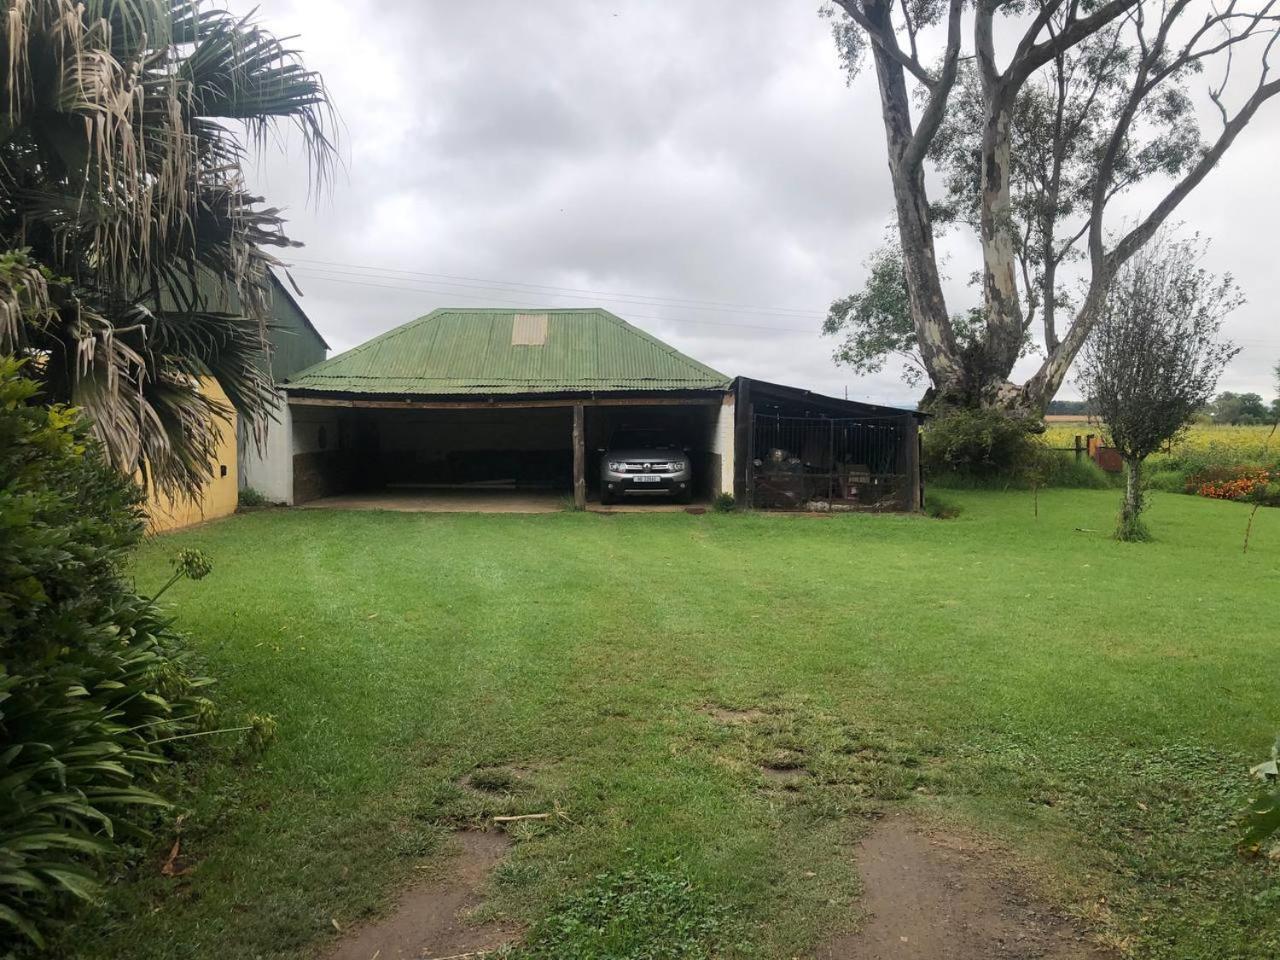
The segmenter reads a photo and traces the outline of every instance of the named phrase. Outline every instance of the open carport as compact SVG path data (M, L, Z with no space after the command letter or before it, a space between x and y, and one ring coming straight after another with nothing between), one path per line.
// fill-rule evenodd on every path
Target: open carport
M599 459L615 430L644 428L665 431L684 449L694 467L694 496L704 499L733 487L734 406L728 378L601 309L543 311L439 310L305 371L286 386L292 434L294 503L383 503L391 509L473 502L498 503L504 493L529 505L572 499L580 507L599 496Z
M599 461L613 436L621 430L656 429L675 440L693 465L695 500L707 500L732 481L732 405L723 394L656 398L590 398L583 400L507 400L482 403L301 398L291 401L295 454L294 499L298 504L324 498L334 504L355 505L362 496L383 504L429 503L420 509L445 509L446 503L497 503L505 491L527 504L559 502L554 497L579 499L579 505L600 499ZM444 491L471 492L471 496L443 496Z

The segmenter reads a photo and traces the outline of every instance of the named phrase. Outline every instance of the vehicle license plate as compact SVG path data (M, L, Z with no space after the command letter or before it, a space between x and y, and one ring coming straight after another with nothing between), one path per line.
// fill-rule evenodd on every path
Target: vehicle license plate
M660 482L661 478L660 476L652 474L641 474L635 475L632 479L638 483L655 483Z

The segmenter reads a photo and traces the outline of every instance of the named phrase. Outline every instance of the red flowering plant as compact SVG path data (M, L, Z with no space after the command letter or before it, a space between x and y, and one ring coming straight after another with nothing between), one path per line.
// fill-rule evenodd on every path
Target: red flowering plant
M1213 468L1193 475L1187 481L1187 491L1205 497L1236 501L1250 500L1259 492L1266 490L1275 474L1270 470L1253 466Z

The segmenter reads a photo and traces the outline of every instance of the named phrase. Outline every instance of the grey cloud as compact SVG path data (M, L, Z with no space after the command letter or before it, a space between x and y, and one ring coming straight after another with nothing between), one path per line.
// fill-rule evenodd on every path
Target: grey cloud
M262 14L323 72L345 120L348 171L324 202L308 206L299 153L264 156L254 177L273 202L289 205L292 235L305 242L295 271L308 311L336 348L348 346L445 304L582 305L590 300L422 277L344 277L332 271L358 265L657 296L792 308L776 313L601 301L603 305L720 369L881 401L914 402L914 395L890 372L861 379L831 363L832 344L816 332L828 303L860 285L865 257L881 240L892 208L873 76L847 88L815 3L763 0L747 7L727 0L655 4L648 2L406 2L374 6L370 0L273 0ZM1230 330L1253 343L1231 371L1232 387L1270 392L1266 371L1280 354L1271 306L1280 294L1267 243L1280 189L1269 168L1279 124L1274 116L1247 132L1236 152L1185 207L1185 219L1218 238L1213 255L1236 273L1252 299ZM961 310L976 294L964 284L974 257L966 250L950 263L952 308Z

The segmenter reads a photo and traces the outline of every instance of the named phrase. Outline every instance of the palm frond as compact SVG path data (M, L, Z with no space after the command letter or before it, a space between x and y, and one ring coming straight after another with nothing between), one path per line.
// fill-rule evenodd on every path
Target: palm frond
M271 248L291 246L282 215L246 188L242 169L248 150L289 129L300 132L316 185L325 185L335 164L334 118L322 79L304 66L296 52L249 17L237 17L208 0L9 0L6 18L0 18L0 113L0 250L25 250L44 287L13 272L0 277L0 350L37 356L47 398L84 404L113 462L152 474L158 486L194 493L207 474L207 458L223 412L199 393L199 377L215 376L238 412L260 432L272 415L275 399L265 358Z

